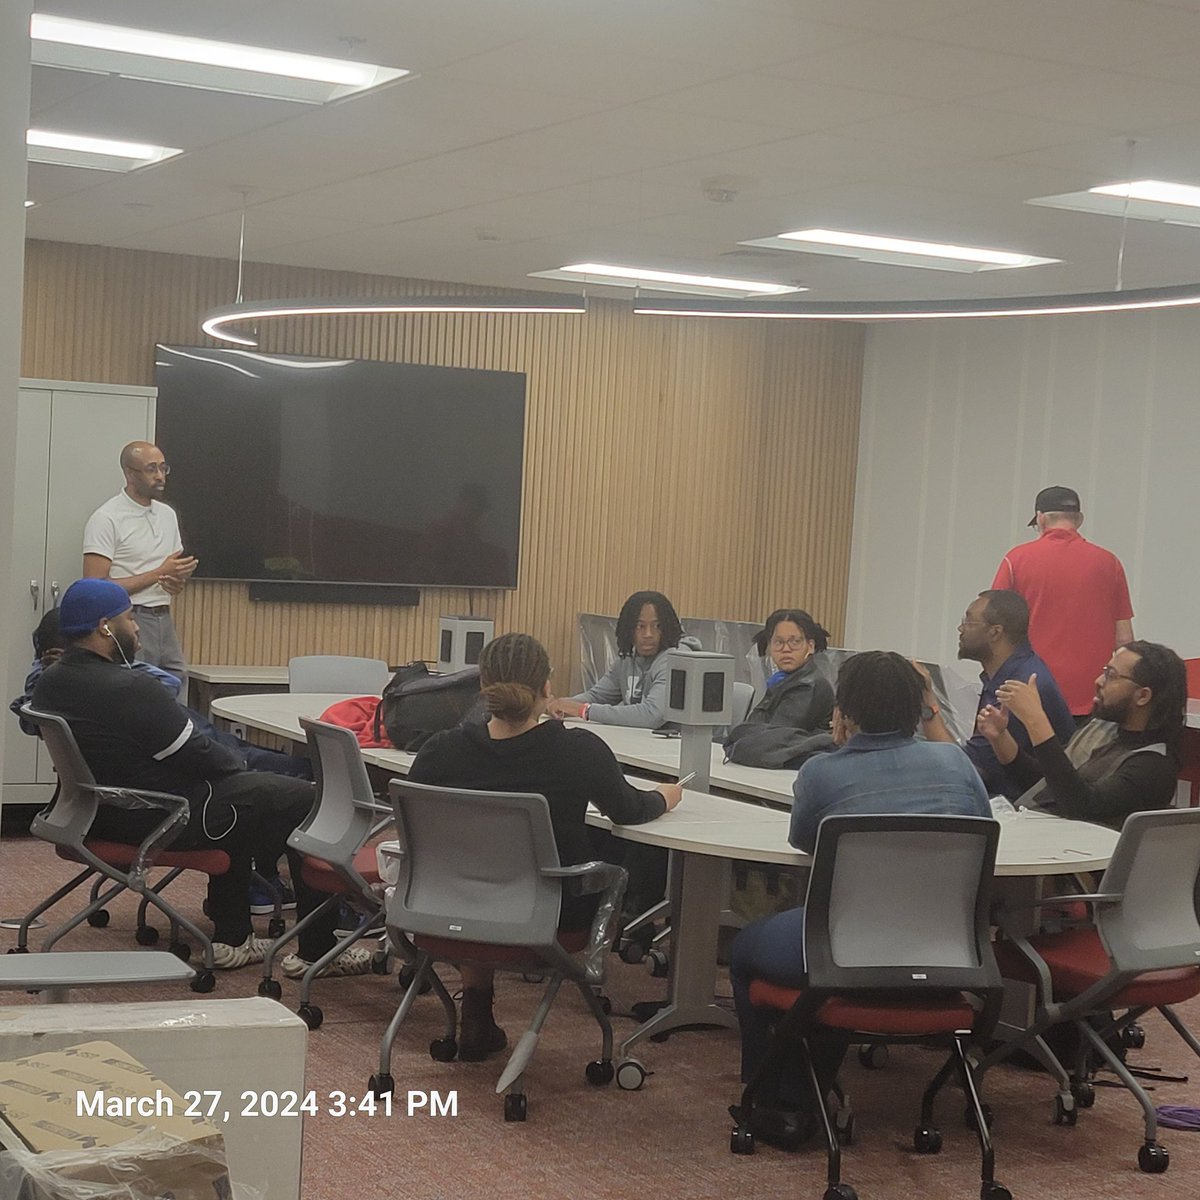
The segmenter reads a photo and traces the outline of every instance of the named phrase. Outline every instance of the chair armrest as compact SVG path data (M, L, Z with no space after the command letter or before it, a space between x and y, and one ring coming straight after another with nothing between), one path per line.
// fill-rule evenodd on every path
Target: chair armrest
M545 877L562 879L564 888L575 895L601 893L588 942L583 952L586 978L589 984L600 984L604 978L606 961L616 934L620 908L628 877L627 871L621 867L597 861L567 867L543 868L541 874Z
M1004 903L998 907L998 913L1024 911L1054 905L1063 905L1075 902L1084 902L1109 904L1122 902L1124 894L1112 893L1069 893L1043 898L1028 903L1016 904Z
M147 868L153 865L153 856L168 847L188 821L190 809L188 802L184 797L166 793L93 784L80 784L80 789L96 796L98 802L129 810L145 809L164 812L164 818L139 845L128 874L131 890L141 892L145 890Z

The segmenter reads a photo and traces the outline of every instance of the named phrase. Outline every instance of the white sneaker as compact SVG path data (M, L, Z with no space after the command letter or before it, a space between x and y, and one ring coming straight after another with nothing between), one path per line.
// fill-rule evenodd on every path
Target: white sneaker
M219 942L213 942L214 968L224 970L238 969L248 965L262 963L272 942L270 938L259 938L250 934L241 945L233 946Z
M320 977L349 976L365 974L371 970L372 952L363 946L352 946L345 951L320 971ZM280 962L280 969L284 975L290 978L300 978L308 971L312 964L296 954L289 954Z

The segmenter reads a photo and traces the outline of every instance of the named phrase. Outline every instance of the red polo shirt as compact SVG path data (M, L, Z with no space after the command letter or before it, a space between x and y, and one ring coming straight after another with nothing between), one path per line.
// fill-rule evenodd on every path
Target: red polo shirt
M1095 679L1114 651L1116 621L1131 620L1133 615L1125 573L1119 559L1109 551L1087 541L1074 529L1052 528L1035 541L1019 545L1008 552L997 571L992 588L1015 590L1025 598L1030 610L1029 642L1051 669L1073 715L1090 713L1095 693Z

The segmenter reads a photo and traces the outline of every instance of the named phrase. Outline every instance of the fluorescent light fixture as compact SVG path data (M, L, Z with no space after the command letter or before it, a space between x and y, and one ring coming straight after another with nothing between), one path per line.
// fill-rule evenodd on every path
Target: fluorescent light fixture
M308 103L320 104L353 95L409 75L409 71L349 60L322 57L133 28L108 25L38 13L31 19L32 61L37 65L121 76L127 78Z
M1025 202L1037 206L1190 226L1200 226L1200 186L1160 180L1141 180L1106 184L1080 192L1033 198Z
M527 314L585 313L587 304L582 297L552 293L528 293L505 296L417 296L388 299L299 299L240 303L211 310L202 321L202 332L217 339L245 346L257 346L257 338L233 330L228 327L290 317L432 314Z
M667 299L635 302L634 312L643 315L847 321L879 321L1109 313L1200 306L1200 283L1114 292L953 300L856 302L782 301L769 302Z
M1114 196L1155 203L1179 205L1200 208L1200 187L1157 180L1145 180L1132 182L1105 185L1088 189L1093 194Z
M28 161L33 162L121 172L126 172L163 161L182 153L181 149L45 130L29 129L26 136Z
M1007 251L912 240L879 235L816 228L778 234L773 237L743 241L741 245L854 258L860 261L921 268L971 273L990 270L1015 269L1057 262L1061 260Z
M632 287L644 290L737 298L788 294L808 290L797 286L717 277L597 263L578 263L551 270L530 273L529 277L554 279L611 286Z

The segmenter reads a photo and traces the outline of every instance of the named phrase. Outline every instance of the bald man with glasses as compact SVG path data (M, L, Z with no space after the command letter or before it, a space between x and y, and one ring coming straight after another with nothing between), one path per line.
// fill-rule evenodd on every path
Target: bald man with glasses
M85 527L83 542L83 577L111 579L128 592L142 640L137 658L179 677L186 695L187 665L171 616L170 601L186 584L197 567L197 558L184 555L175 511L162 501L170 468L158 446L137 440L123 447L119 460L126 482L124 489L93 512Z

